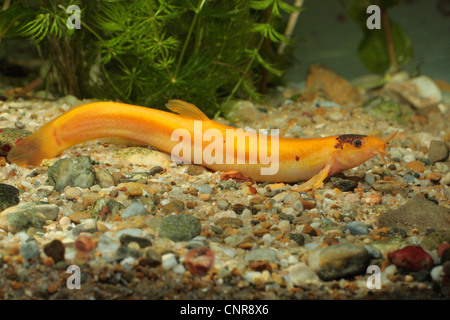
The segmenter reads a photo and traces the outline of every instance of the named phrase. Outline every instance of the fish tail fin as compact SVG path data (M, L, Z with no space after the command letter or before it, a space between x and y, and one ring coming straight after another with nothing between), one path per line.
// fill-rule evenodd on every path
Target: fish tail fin
M56 144L54 135L52 129L51 123L47 124L32 134L24 138L17 140L15 144L9 152L7 156L8 161L16 164L20 166L25 166L29 165L34 166L39 166L44 159L51 158L57 155L59 149Z

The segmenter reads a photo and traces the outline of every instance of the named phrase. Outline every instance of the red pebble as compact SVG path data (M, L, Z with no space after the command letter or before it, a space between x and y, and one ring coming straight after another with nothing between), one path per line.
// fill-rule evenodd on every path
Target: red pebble
M195 248L188 251L185 257L185 265L188 271L193 275L203 275L207 273L211 268L214 264L215 257L213 252L210 248L206 247L201 247L199 248Z
M79 236L76 240L74 246L77 251L81 253L86 254L90 252L94 249L95 245L93 241L90 237L81 235L83 236Z
M424 250L418 246L407 246L403 248L389 253L388 256L389 261L398 267L406 269L413 271L418 271L426 269L431 269L434 264L432 257Z
M441 257L444 251L445 251L450 248L450 244L448 243L442 243L439 248L438 251L438 255Z

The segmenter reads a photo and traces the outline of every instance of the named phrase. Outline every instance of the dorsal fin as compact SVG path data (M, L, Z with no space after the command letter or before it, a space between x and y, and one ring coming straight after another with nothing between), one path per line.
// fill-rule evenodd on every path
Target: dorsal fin
M178 114L183 117L196 120L209 120L208 116L202 112L199 108L194 105L181 100L175 99L171 99L166 105L166 107L170 110Z

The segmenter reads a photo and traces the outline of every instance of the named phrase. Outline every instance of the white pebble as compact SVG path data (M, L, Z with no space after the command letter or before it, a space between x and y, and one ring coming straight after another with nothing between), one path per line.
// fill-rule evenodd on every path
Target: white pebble
M283 258L279 260L279 265L285 267L288 265L289 265L289 263L288 259Z
M297 264L299 262L296 256L290 255L288 258L288 263L291 265Z
M273 238L270 234L266 233L262 238L262 239L266 245L269 245L273 243Z
M186 271L185 267L181 264L177 264L173 269L174 272L178 274L182 274Z
M249 271L244 274L244 278L248 281L253 284L257 281L257 279L261 277L261 272L255 271Z
M299 200L298 200L294 203L293 208L297 211L302 212L304 209L303 203Z
M408 162L406 163L413 161L417 160L416 159L414 155L415 154L410 153L408 154L407 154L403 157L403 161Z
M162 265L165 270L169 270L175 267L178 263L176 259L175 254L171 253L167 253L162 256Z
M27 190L34 188L32 187L34 186L30 183L26 181L22 181L20 182L23 187Z
M236 250L233 248L228 248L226 247L222 249L222 252L225 254L230 257L234 257L236 253Z
M133 257L126 257L126 258L122 260L120 264L121 264L124 269L129 271L133 267L135 260Z
M226 211L221 211L215 214L214 217L215 222L221 218L237 218L237 214L232 210L228 210Z
M94 185L89 188L91 191L98 192L102 189L100 185L96 184Z
M438 282L442 281L443 277L444 277L443 266L441 265L433 268L430 273L431 277L434 281Z
M69 217L65 216L63 217L59 220L59 223L62 229L64 230L69 226L72 224L72 223Z
M319 278L313 270L304 263L299 263L289 267L288 272L289 270L289 277L292 282L295 286L307 286L311 284L317 284L321 283Z
M321 224L320 222L314 222L310 224L311 227L315 229L319 228Z
M290 232L291 230L291 226L289 221L287 220L283 220L278 223L278 227L281 232L285 234Z
M387 266L384 271L385 274L388 275L393 275L397 272L397 268L394 264L390 264L392 265Z
M319 243L311 242L310 243L306 243L304 246L305 249L309 251L311 251L318 247Z
M268 283L272 282L272 278L270 272L266 270L264 270L261 275L260 280L264 283Z

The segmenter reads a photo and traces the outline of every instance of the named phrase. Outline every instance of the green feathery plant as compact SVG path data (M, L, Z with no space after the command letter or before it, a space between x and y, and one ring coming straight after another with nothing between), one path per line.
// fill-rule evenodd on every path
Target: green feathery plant
M198 105L210 116L224 114L231 101L238 97L255 98L259 96L256 83L259 79L257 71L262 68L279 77L283 72L268 57L266 42L274 43L289 42L289 38L274 27L281 21L283 11L289 15L299 9L283 0L110 0L44 0L36 8L27 1L17 0L5 10L0 11L0 36L22 36L33 40L49 68L46 77L53 89L63 94L71 94L81 98L90 97L119 100L124 102L160 108L168 99L177 98L186 100ZM81 10L81 29L67 29L66 22L69 15L65 9L71 5L77 5Z

